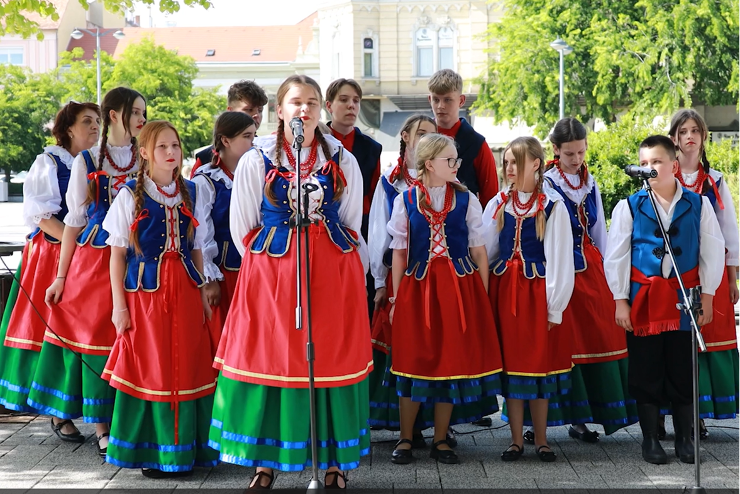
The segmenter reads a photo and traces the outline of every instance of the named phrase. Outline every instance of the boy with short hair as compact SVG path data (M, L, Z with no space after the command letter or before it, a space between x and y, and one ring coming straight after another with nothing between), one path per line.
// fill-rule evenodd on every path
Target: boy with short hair
M362 94L362 88L355 80L341 78L331 82L326 91L326 107L332 119L328 124L334 137L338 139L344 148L355 156L359 165L363 179L363 216L361 232L367 242L369 215L372 197L380 176L380 157L382 150L382 146L372 138L363 134L355 125L360 109ZM374 300L375 296L374 279L369 272L367 276L368 303L371 319L375 304Z
M671 401L674 421L676 455L684 463L694 463L694 453L691 435L693 411L691 326L689 317L675 307L682 299L678 290L679 286L647 192L643 189L618 203L613 212L604 262L605 274L616 303L616 323L627 331L627 344L629 355L628 386L630 394L637 402L639 420L643 435L642 454L645 461L656 464L667 463L667 457L658 440L658 419L661 403ZM702 309L697 321L699 327L712 321L713 296L724 271L724 239L709 199L681 187L674 175L678 169L674 144L666 136L650 136L641 143L639 153L640 165L655 169L659 176L648 180L654 193L659 215L668 235L686 287L690 288L700 284L702 288Z
M499 187L495 161L492 153L486 142L485 137L475 131L471 125L463 118L459 118L459 111L464 105L466 98L462 91L463 82L460 75L449 69L443 69L434 73L428 82L428 88L430 93L428 97L438 128L439 133L452 137L458 145L458 154L462 161L458 174L459 181L464 184L474 193L478 194L481 204L485 205L498 193Z
M231 85L227 94L227 111L241 111L248 114L254 121L258 131L262 120L262 112L265 106L268 102L268 98L263 88L262 88L253 81L249 80L241 80ZM213 148L209 147L196 154L196 161L191 171L190 178L194 177L198 168L204 164L211 164L213 155Z

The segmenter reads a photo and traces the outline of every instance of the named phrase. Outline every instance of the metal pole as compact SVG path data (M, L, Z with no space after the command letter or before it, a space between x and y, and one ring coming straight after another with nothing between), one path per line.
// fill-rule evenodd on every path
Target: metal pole
M97 60L97 103L99 107L101 104L101 69L100 40L100 35L99 28L96 28L96 32L94 35L96 38ZM561 57L561 72L562 70L562 55ZM561 90L562 92L562 85Z
M563 120L564 116L564 49L559 49L560 59L560 65L559 94L559 119Z

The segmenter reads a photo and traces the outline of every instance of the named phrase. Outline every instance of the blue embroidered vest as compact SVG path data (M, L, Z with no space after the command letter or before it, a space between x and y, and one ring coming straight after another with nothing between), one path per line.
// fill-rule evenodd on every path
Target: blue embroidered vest
M647 277L662 276L662 258L668 255L655 214L646 191L644 189L627 198L633 220L633 228L631 244L631 265ZM679 269L685 273L697 267L699 263L699 247L702 201L701 196L684 188L681 198L675 206L670 227L667 231ZM630 304L639 290L643 289L642 285L631 281L630 290ZM689 319L682 313L681 326L684 330ZM673 268L669 277L676 277Z
M383 188L385 192L387 201L387 208L391 217L392 215L394 202L399 193L396 189L388 180L385 176L381 176L380 180ZM383 261L386 267L391 268L392 262L392 249L387 249L383 257Z
M425 214L419 208L416 186L403 193L404 203L409 220L407 259L407 268L405 273L408 277L412 275L418 280L423 279L427 273L429 263L433 256L432 229ZM446 217L441 231L447 245L446 256L450 258L455 269L457 275L461 277L475 272L478 268L470 256L468 244L468 229L466 219L469 200L468 191L455 191L451 208Z
M474 161L480 151L481 147L485 141L485 137L475 131L471 125L463 118L460 118L461 124L455 137L458 150L458 157L462 159L462 163L459 169L457 176L459 181L467 186L470 191L477 195L480 188L478 182L474 165Z
M575 271L580 272L588 268L583 252L585 237L588 236L592 244L594 243L590 232L597 222L598 212L595 185L592 189L584 198L580 204L576 203L569 198L561 187L557 185L548 177L546 179L552 188L562 197L564 205L566 206L571 225L573 236ZM583 229L585 221L587 228Z
M712 206L716 211L717 207L717 198L715 193L715 189L711 185L706 187L706 191L702 194L708 198ZM719 191L722 181L724 177L720 177L716 182L717 191Z
M250 246L250 252L254 254L266 253L274 257L282 257L287 253L290 246L290 241L294 230L291 226L291 220L294 214L290 193L294 184L281 176L276 174L272 184L276 204L272 204L263 194L261 209L263 223ZM340 221L339 212L340 201L334 199L334 184L330 170L326 175L319 171L314 174L319 183L322 194L321 205L315 212L321 216L321 222L326 229L333 243L344 253L352 252L359 248L359 242ZM265 166L265 175L275 168L272 162L262 153ZM341 163L341 148L332 159L337 163ZM287 172L286 168L280 167L278 171Z
M62 223L68 212L68 208L66 202L66 193L68 188L70 177L70 171L67 167L57 155L49 153L45 153L55 161L57 172L57 176L58 184L61 196L61 200L60 204L61 208L59 212L52 215ZM51 243L59 243L62 241L55 238L48 234L44 233L44 237ZM28 239L33 239L41 230L38 226L28 237Z
M160 285L160 269L164 254L168 252L168 245L170 241L170 223L167 218L167 206L155 200L144 190L144 203L143 210L148 211L148 216L140 220L137 227L142 255L137 255L132 244L128 248L126 256L126 274L124 282L124 286L127 291L136 291L140 289L149 292L156 291ZM194 265L191 254L194 245L192 240L188 239L187 231L191 221L190 217L183 214L182 209L184 205L181 201L174 208L174 235L179 238L179 248L177 252L188 274L197 286L202 286L205 281ZM185 180L193 205L196 200L196 188L193 182ZM130 180L124 187L129 189L133 195L136 185L136 180Z
M523 263L523 271L526 278L531 279L535 277L544 278L546 273L546 261L544 249L544 242L537 238L536 227L536 216L519 219L504 209L503 219L504 224L499 236L499 243L500 247L499 258L493 262L491 266L493 274L500 276L507 270L507 262L518 255ZM549 218L555 203L550 199L544 209L546 222Z
M218 253L214 261L219 268L231 271L239 271L241 264L241 257L232 240L230 229L230 205L232 193L232 189L227 187L223 181L213 179L203 170L211 165L205 165L195 173L204 177L213 185L215 192L215 198L211 213L214 229L214 239L218 247Z

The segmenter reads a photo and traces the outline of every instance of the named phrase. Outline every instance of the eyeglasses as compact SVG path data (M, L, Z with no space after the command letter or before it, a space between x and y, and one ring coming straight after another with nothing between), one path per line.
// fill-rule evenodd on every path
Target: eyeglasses
M462 160L461 158L433 158L436 160L446 160L449 168L453 168L461 166Z

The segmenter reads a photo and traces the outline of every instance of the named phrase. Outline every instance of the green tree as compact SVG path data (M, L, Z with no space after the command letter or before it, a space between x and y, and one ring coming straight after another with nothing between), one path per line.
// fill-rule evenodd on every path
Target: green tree
M709 105L737 104L738 81L738 0L679 0L667 3L657 0L505 0L505 13L501 22L489 25L487 36L494 46L485 72L479 80L481 88L476 107L493 111L496 121L522 121L535 127L538 134L543 135L559 117L559 55L548 44L560 36L575 50L565 58L565 114L580 115L585 120L595 116L611 123L618 112L632 107L643 114L668 113L681 106L690 106L693 100Z
M44 0L1 0L0 5L0 37L9 34L18 34L25 38L35 35L40 41L44 35L40 32L38 23L28 18L29 14L37 14L45 18L50 18L55 21L60 17L52 1ZM209 0L160 0L158 4L161 12L178 12L183 4L190 7L199 6L208 8L212 5ZM111 12L120 13L133 8L135 4L155 5L155 0L102 0L105 9ZM89 0L70 0L77 1L87 9L89 4Z

